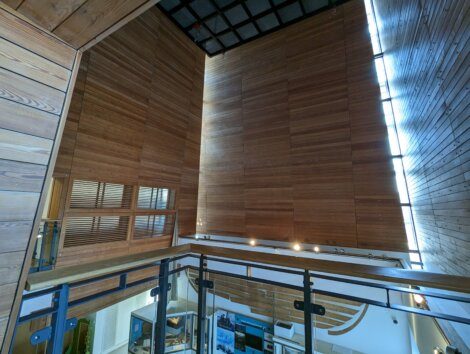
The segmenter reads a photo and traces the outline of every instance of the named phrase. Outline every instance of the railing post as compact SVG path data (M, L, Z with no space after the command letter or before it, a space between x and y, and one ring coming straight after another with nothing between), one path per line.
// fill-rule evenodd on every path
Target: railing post
M56 258L57 254L57 243L58 225L57 221L54 222L53 231L53 235L51 244L50 257L50 265L55 265Z
M38 271L41 271L43 267L44 263L44 252L47 235L48 229L48 224L46 220L44 223L43 230L43 234L41 240L40 254L38 266ZM37 242L39 241L38 239Z
M63 284L60 289L55 295L53 301L55 302L54 307L57 311L52 315L51 326L52 330L50 339L47 346L47 354L59 354L63 353L63 344L64 336L67 330L66 325L68 304L69 292L69 284Z
M308 270L305 270L303 279L304 287L304 309L303 307L304 315L305 339L305 354L313 354L312 343L312 322L311 289L310 274Z
M157 309L157 313L155 329L154 354L161 354L165 353L166 320L166 316L168 297L169 283L168 285L169 267L169 259L164 259L160 261L159 273L158 296Z
M206 335L205 331L206 327L206 294L207 294L204 282L205 277L206 257L203 255L200 256L199 269L198 296L198 300L197 335L197 347L196 354L203 354L205 349L205 341Z

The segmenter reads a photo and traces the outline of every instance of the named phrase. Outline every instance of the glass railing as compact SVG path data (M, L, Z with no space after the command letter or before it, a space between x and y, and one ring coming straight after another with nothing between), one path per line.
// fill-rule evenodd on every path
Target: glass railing
M469 293L459 293L395 283L315 272L308 269L289 268L250 262L192 254L160 260L159 273L135 280L134 275L150 267L155 267L155 262L84 280L76 281L27 294L24 298L13 353L115 353L150 354L154 353L275 354L311 353L334 354L348 353L355 354L398 353L402 354L467 353L470 327L469 304ZM128 298L98 312L84 316L72 317L78 308L89 306L104 297L118 294ZM98 288L95 284L113 279L116 285L97 292L85 291L86 296L70 298L76 288L86 286ZM148 289L130 297L123 292L143 286ZM27 303L46 297L42 302L48 306L34 308Z
M56 220L42 220L40 224L39 231L37 235L30 271L30 273L52 269L55 264L57 256L60 228L60 221Z

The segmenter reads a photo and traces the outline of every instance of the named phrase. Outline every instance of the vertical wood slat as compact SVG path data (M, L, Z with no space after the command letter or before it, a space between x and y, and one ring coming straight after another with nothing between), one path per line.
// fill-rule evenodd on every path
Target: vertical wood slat
M8 323L7 332L1 331L2 351L8 349L17 314L22 291L29 268L40 217L50 179L74 82L73 63L78 65L79 55L70 47L9 11L4 6L0 6L0 90L1 94L0 105L2 112L0 119L0 164L1 168L0 187L0 256L3 260L15 254L15 258L20 262L8 278L8 282L0 284L0 297L5 301L1 316L2 325ZM0 274L5 268L5 264L0 264Z

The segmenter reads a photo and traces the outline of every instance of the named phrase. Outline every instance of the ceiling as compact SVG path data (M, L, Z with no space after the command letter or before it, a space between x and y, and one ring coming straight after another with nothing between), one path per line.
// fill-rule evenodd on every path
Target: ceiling
M157 5L185 34L210 56L222 53L255 39L345 2L347 0L161 0Z

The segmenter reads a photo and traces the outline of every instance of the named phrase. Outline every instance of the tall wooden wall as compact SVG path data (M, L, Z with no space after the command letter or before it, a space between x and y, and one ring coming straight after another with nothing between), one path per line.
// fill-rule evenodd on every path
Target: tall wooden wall
M374 0L376 12L381 24L380 31L387 68L394 74L389 78L392 97L401 135L405 167L408 179L411 204L417 230L418 241L426 269L464 276L470 274L470 219L469 160L470 156L469 65L468 45L469 41L470 3L464 0L448 1L428 1Z
M364 6L362 0L354 0L343 5L216 57L206 60L203 118L203 131L198 219L200 232L288 241L309 242L319 244L400 251L407 250L407 245L383 116Z
M10 315L14 325L18 309L18 304L12 309L16 292L21 294L24 288L24 284L33 248L28 246L31 240L35 241L38 227L37 220L44 203L41 193L48 185L47 181L51 175L70 99L75 76L80 57L74 49L56 38L22 19L5 7L0 4L0 347L4 341L6 329Z
M84 54L54 174L56 176L133 185L157 186L175 189L180 234L191 234L195 232L196 218L202 107L203 78L205 54L180 31L157 9L153 8L111 35ZM62 266L170 246L171 236L143 240L132 240L64 248L60 249L57 265Z

